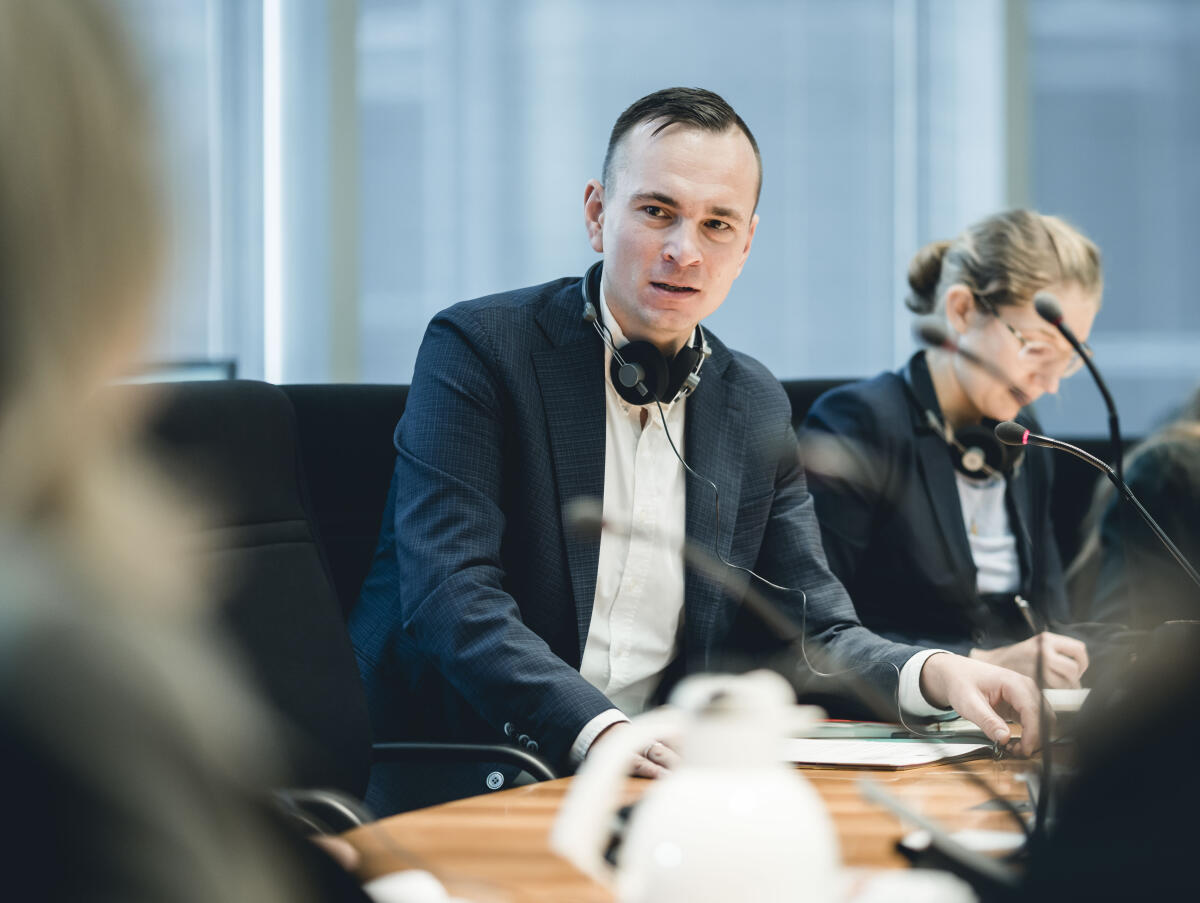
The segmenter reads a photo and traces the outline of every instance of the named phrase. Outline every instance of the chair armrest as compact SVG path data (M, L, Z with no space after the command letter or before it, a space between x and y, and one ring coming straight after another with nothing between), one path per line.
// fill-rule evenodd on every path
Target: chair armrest
M554 780L559 776L549 764L540 757L520 749L502 744L477 744L422 742L380 742L372 745L373 763L414 762L477 762L498 761L519 767L538 781Z
M376 817L357 798L338 790L319 788L277 789L273 794L276 804L286 817L300 828L302 833L323 834L338 834L373 821Z

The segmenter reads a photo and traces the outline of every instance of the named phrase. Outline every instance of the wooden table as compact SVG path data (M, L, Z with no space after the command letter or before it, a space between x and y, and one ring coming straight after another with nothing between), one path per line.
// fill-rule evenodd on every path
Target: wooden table
M344 835L364 855L361 876L365 879L402 868L421 867L432 871L454 892L480 903L611 903L613 896L549 850L548 833L571 780L567 778L467 799L388 818ZM1013 830L1011 817L991 807L977 808L989 799L986 792L962 774L969 769L984 777L999 793L1015 801L1026 800L1025 785L1016 776L1034 767L1029 761L977 761L893 771L810 768L801 769L823 797L837 828L843 861L847 866L904 867L907 861L895 850L896 841L910 829L888 812L863 800L857 783L864 779L881 783L895 796L952 831L967 828ZM652 782L631 778L624 789L628 802L637 799Z

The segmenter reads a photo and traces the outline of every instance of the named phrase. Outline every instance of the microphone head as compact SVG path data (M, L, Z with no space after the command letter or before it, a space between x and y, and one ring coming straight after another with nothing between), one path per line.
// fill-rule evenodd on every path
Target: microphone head
M581 536L590 537L599 537L603 531L603 506L601 500L590 496L579 496L568 501L564 507L564 520L567 528Z
M1045 320L1056 326L1062 322L1063 318L1062 308L1054 295L1046 291L1041 291L1034 295L1033 304L1038 314Z
M914 323L913 329L914 335L918 340L927 346L954 350L955 346L945 325L938 317L926 316L917 319Z
M994 433L997 439L1005 445L1014 446L1023 446L1028 444L1030 432L1026 427L1012 420L999 423L994 429Z

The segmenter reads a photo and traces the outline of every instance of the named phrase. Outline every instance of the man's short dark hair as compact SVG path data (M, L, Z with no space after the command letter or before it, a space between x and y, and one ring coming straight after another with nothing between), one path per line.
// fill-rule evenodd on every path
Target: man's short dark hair
M670 126L675 124L720 134L735 126L746 136L754 152L758 168L758 183L755 201L756 206L762 183L762 165L760 152L756 140L744 121L723 98L713 92L698 88L674 87L657 91L634 102L618 118L611 132L603 164L602 179L605 186L610 185L614 155L620 143L631 129L644 122L657 122L652 134L657 135Z

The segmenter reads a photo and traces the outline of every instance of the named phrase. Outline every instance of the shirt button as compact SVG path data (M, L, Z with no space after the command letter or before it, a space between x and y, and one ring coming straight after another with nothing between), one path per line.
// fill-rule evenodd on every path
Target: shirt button
M534 740L530 740L526 745L527 750L532 753L536 753L539 749L539 744Z
M514 737L518 732L515 726L512 722L506 722L503 727L504 734L510 738Z

